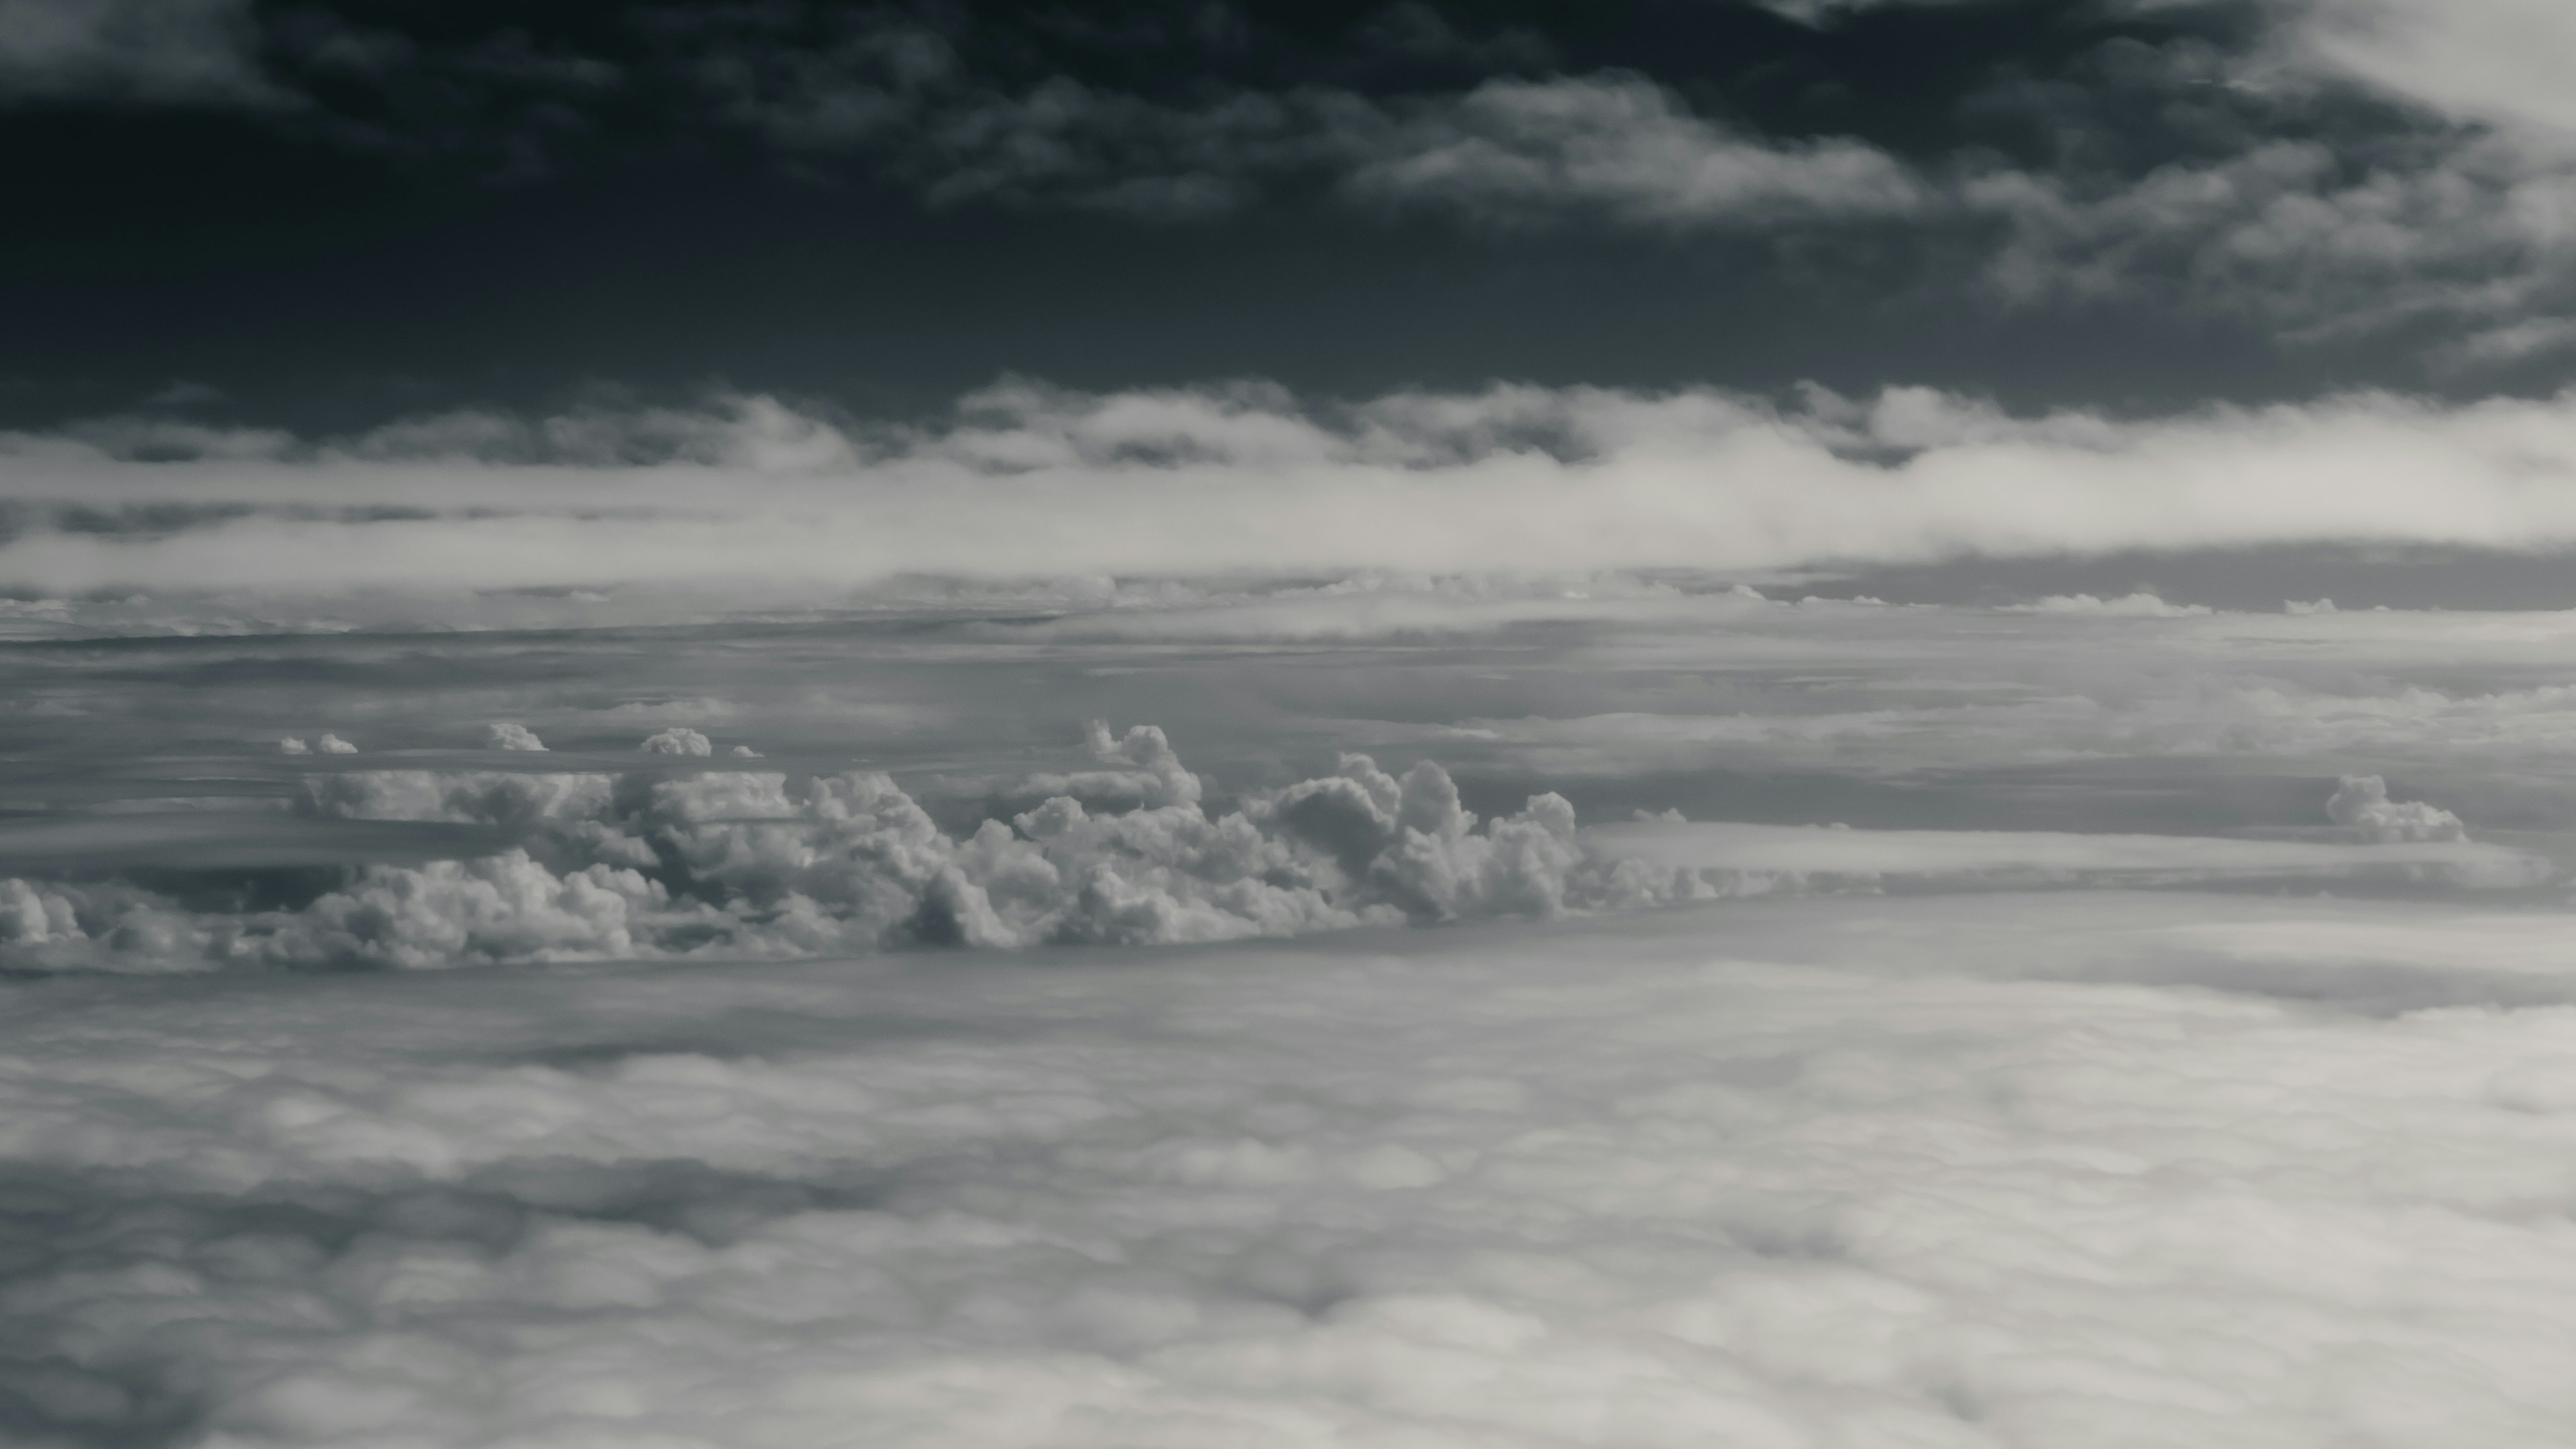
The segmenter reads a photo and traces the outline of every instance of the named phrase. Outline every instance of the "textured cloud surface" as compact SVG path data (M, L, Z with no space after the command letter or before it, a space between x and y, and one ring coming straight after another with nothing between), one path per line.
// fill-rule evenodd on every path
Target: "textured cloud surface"
M1956 888L2012 883L2397 882L2492 890L2544 885L2558 873L2545 857L2469 842L2459 816L2422 802L2393 802L2379 776L2344 778L2326 812L2363 844L2023 832L1864 832L1682 823L1677 816L1586 833L1562 795L1536 794L1516 813L1480 822L1443 766L1424 759L1396 778L1365 755L1343 754L1336 773L1253 795L1234 811L1209 811L1203 782L1150 724L1119 734L1092 724L1092 770L1034 775L996 792L992 815L953 835L883 772L533 773L362 769L307 777L299 812L322 821L472 828L505 834L509 848L474 858L366 866L296 909L202 911L130 884L0 880L0 965L22 970L413 967L670 956L809 956L908 947L1135 946L1293 935L1363 926L1644 908L1726 896L1881 890L1889 881ZM715 753L707 735L676 726L644 741L643 753L699 760Z
M1033 961L332 980L209 996L147 981L14 983L0 1035L0 1147L16 1239L50 1248L6 1265L4 1423L18 1443L388 1446L1206 1445L1415 1444L1859 1446L2555 1444L2575 1406L2562 1365L2576 1344L2564 1258L2571 1006L2563 916L2191 895L1738 904L1540 932L1407 933L1333 946Z
M182 969L214 965L403 966L665 955L808 955L900 945L1157 944L1490 915L1552 916L1572 905L1649 904L1716 893L1691 871L1649 871L1583 851L1571 807L1554 794L1532 798L1523 812L1481 824L1440 766L1426 760L1397 780L1362 755L1344 756L1338 773L1255 798L1241 810L1214 816L1160 729L1139 725L1120 737L1093 725L1094 771L1034 777L1016 789L1032 807L953 838L883 772L800 778L765 772L647 775L357 771L312 777L303 810L328 820L482 826L511 832L519 842L496 855L415 866L375 865L299 910L204 916L132 888L0 881L0 963L26 968ZM644 752L698 759L714 753L706 735L676 726L644 741Z

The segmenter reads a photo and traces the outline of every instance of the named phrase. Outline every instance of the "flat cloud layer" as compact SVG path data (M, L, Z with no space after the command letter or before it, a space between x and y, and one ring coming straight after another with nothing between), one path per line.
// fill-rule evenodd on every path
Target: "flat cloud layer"
M1044 577L1344 568L1432 570L1782 567L1811 562L2350 540L2537 549L2576 546L2576 397L2449 406L2379 394L2127 422L2084 411L2021 417L1938 391L1895 390L1863 403L1812 390L1792 409L1708 388L1655 393L1500 386L1472 394L1396 394L1354 406L1307 405L1264 385L1086 396L1014 384L971 397L937 427L841 426L764 398L733 399L702 413L598 413L531 424L480 416L435 417L353 438L306 443L275 434L183 434L130 419L73 436L10 436L1 491L37 525L0 546L0 585L51 592L130 587L307 590L601 586L641 580L846 585L911 572Z
M0 1424L15 1442L56 1445L683 1446L1389 1444L1861 1446L2556 1444L2575 1409L2567 1238L2571 1002L2564 913L2135 894L1742 904L1572 927L1367 937L1332 946L993 961L250 983L68 982L0 985L0 1148L16 1240L46 1247L0 1266Z

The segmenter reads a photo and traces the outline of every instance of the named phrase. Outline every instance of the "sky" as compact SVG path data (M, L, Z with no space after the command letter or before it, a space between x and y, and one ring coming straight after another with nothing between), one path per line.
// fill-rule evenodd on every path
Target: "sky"
M690 402L711 389L810 399L870 417L912 418L1009 374L1099 393L1254 377L1331 398L1520 381L1544 386L1954 388L2022 410L2082 405L2145 413L2382 387L2449 398L2555 395L2571 345L2568 127L2549 53L2569 23L2541 0L2189 3L2184 0L1669 0L1619 5L441 5L12 0L0 17L0 148L10 197L0 418L35 429L125 411L336 433L457 406L547 412L597 396Z
M749 1449L1243 1445L2028 1449L2565 1443L2576 1063L2576 112L2560 81L2576 10L2539 0L1653 0L1632 4L399 4L360 0L0 0L0 1202L0 1444L38 1449Z

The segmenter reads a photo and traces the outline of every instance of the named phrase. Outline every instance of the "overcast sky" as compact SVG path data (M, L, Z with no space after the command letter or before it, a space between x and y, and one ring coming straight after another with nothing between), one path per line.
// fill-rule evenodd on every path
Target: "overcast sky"
M138 408L333 431L459 405L546 411L609 389L667 401L716 387L816 399L872 416L917 414L1009 372L1094 391L1255 376L1330 396L1486 383L1947 388L2023 407L2164 409L2378 386L2457 397L2555 392L2576 348L2576 141L2553 66L2576 20L2541 0L1916 0L1649 0L1615 5L1367 3L436 5L230 0L0 0L0 313L0 420L31 427Z

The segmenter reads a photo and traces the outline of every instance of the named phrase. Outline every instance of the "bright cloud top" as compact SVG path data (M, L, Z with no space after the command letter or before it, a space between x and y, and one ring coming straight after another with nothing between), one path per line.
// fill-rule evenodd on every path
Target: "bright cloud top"
M402 966L688 954L723 956L828 955L903 945L1163 944L1496 915L1551 916L1571 906L1640 904L1715 893L1689 872L1657 872L1586 853L1565 800L1542 794L1513 816L1480 823L1439 765L1423 761L1398 780L1363 756L1345 756L1338 773L1257 797L1235 812L1213 815L1160 729L1141 725L1118 737L1095 725L1090 745L1099 769L1033 776L1017 789L1027 808L952 838L888 775L865 772L793 779L781 773L628 774L364 771L312 776L306 810L327 819L481 826L510 832L521 843L490 857L371 867L303 908L233 915L199 913L133 886L0 881L0 960L23 968L161 970L227 965L307 967ZM672 728L645 741L645 752L703 759L713 747L697 730Z
M531 424L480 415L440 417L318 444L275 435L188 434L138 422L7 440L0 489L41 525L53 509L85 508L78 531L35 527L0 547L0 583L52 593L116 587L269 589L490 588L723 580L842 586L903 573L1048 576L1364 567L1442 571L1640 567L1767 568L1807 562L2346 540L2537 548L2576 546L2576 396L2451 407L2380 394L2129 422L2080 411L2019 418L1955 395L1900 389L1863 403L1814 392L1793 409L1709 388L1650 394L1583 388L1397 394L1350 406L1308 405L1263 385L1085 396L1014 384L969 398L941 425L878 429L838 424L756 397L701 412L592 413ZM184 461L140 461L141 451L177 448Z

